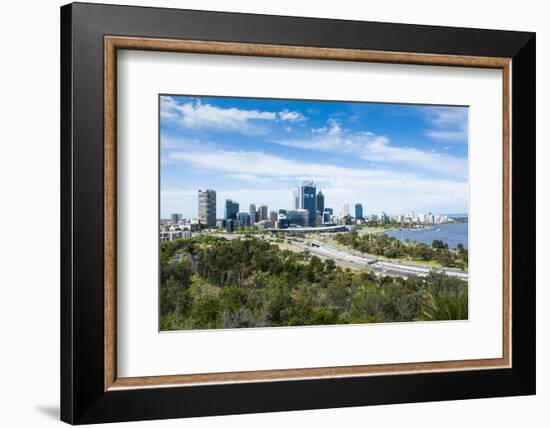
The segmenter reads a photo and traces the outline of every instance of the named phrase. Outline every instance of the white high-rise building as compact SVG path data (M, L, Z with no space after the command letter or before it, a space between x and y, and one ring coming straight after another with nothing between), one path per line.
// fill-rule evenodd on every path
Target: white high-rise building
M293 210L297 210L301 208L300 199L300 189L298 188L296 188L292 190L292 194L291 209Z
M198 190L198 210L199 218L202 224L206 224L210 227L216 227L216 191L209 189L205 190Z
M342 208L341 215L342 217L349 216L350 213L349 208L349 204L347 203L345 203Z

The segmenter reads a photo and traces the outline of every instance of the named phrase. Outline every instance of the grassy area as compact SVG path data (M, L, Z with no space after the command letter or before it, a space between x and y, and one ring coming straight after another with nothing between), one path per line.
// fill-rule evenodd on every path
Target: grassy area
M370 234L381 234L389 231L394 229L394 227L386 226L388 227L376 226L373 227L369 226L361 226L357 231L361 234L365 233Z
M402 263L405 263L418 266L427 266L437 268L446 268L441 263L436 260L415 260L407 257L393 258L385 257L381 255L371 254L362 252L358 250L355 250L349 246L341 243L335 240L331 240L331 244L335 246L343 249L350 250L386 261ZM464 271L468 271L467 267Z

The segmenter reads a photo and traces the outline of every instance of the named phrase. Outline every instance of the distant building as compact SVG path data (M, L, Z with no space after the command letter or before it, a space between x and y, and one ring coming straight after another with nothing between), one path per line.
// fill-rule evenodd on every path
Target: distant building
M380 221L384 223L387 223L388 221L388 217L386 213L385 212L381 212L380 217Z
M356 205L355 203L355 218L356 220L363 219L363 208L361 203L357 203Z
M316 216L315 225L317 227L321 225L322 225L323 221L322 220L322 213L317 210L316 212Z
M226 220L229 219L235 219L237 218L237 214L239 211L239 204L231 199L227 199L225 202L225 206L224 217Z
M161 242L168 241L172 241L176 239L185 238L190 238L191 236L191 232L187 231L173 230L175 231L161 231L160 234L160 240Z
M296 188L292 190L292 194L291 207L292 210L296 210L301 209L300 200L300 192L299 188Z
M216 191L209 189L205 190L198 190L198 208L199 218L202 224L208 225L210 227L216 227Z
M251 204L250 203L249 208L250 224L252 225L258 221L257 216L256 208L255 204Z
M266 205L260 205L258 208L258 222L265 221L269 221L268 210L268 206Z
M321 213L323 213L325 208L325 198L321 190L319 190L316 197L317 199L316 203L317 203L316 209Z
M246 227L251 225L250 218L250 214L247 212L238 212L237 216L237 220L239 221L241 227Z
M307 226L309 221L309 214L308 210L302 209L292 210L287 211L286 219L288 222L289 226Z
M174 226L175 225L179 224L182 220L182 214L174 213L172 214L171 215L171 222Z
M224 227L228 232L232 232L239 229L240 227L240 223L238 220L234 219L226 219L228 220L224 220L225 224Z
M317 203L316 198L316 189L315 184L311 181L304 181L300 188L300 199L301 209L304 209L308 211L308 225L315 225L317 208L316 207Z
M349 208L349 204L347 203L345 203L342 208L341 215L341 217L346 217L350 215Z
M324 224L329 223L331 222L331 218L333 214L332 211L332 209L328 208L327 208L323 211L322 216L322 223Z
M264 221L259 221L256 226L260 228L261 229L269 229L270 227L270 222L267 220L262 220Z
M275 225L278 219L278 215L279 215L277 211L270 211L269 214L269 220L271 224L272 222L272 226L276 226Z
M290 224L287 218L286 217L282 218L280 216L277 222L276 228L280 229L284 228L288 228Z

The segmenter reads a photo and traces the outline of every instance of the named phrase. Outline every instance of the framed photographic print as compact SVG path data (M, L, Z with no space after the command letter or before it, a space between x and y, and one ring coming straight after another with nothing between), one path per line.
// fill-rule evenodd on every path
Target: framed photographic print
M535 184L535 35L531 33L75 3L61 8L62 248L61 354L62 420L75 424L535 394Z

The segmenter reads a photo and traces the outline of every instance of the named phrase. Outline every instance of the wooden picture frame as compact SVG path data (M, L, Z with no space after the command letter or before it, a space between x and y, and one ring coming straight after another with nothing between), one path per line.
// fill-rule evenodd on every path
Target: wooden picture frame
M62 337L62 420L73 424L132 420L438 400L531 394L535 392L535 308L534 221L525 214L534 212L535 146L535 35L528 33L390 24L86 4L71 4L61 8L62 98L62 284L61 321ZM116 53L118 49L374 62L502 69L503 79L503 292L503 358L471 360L182 375L120 378L116 372Z

